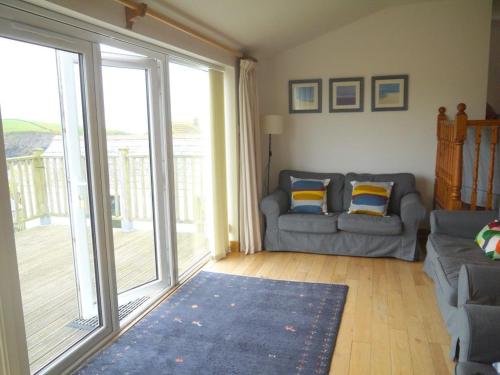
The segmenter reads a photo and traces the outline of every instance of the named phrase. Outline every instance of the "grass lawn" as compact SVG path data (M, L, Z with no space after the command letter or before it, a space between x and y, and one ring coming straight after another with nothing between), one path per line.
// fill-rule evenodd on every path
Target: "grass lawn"
M53 123L33 122L29 121L14 119L5 119L2 121L3 125L3 131L5 134L10 133L37 132L44 133L61 134L61 125Z
M61 125L56 123L49 123L34 121L29 121L17 119L2 119L3 126L3 130L4 134L13 133L40 133L61 134ZM125 135L129 133L117 130L108 130L107 133L109 135ZM78 133L83 134L83 130L84 129L80 128Z

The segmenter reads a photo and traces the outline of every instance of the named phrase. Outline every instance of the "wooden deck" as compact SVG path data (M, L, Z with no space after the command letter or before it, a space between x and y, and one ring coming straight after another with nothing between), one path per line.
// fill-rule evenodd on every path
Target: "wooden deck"
M16 244L22 292L27 339L32 372L36 371L87 335L89 331L68 327L68 323L78 318L77 289L74 270L70 228L64 225L49 225L27 229L16 233ZM118 290L123 291L156 278L155 256L152 250L153 238L151 232L138 230L127 232L116 230L114 235ZM178 235L179 269L184 270L201 257L207 247L204 240L194 234L182 233Z

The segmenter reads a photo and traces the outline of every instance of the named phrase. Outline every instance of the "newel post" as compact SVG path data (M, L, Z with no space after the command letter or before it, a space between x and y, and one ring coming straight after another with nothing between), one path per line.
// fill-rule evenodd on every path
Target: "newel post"
M446 114L446 109L444 106L440 106L442 107L439 107L438 112L439 112L437 118L437 138L439 141L440 137L440 125L441 121L443 121L448 120L448 116Z
M442 197L441 191L442 191L441 173L443 168L443 164L444 160L443 155L444 153L442 141L443 136L441 122L448 120L446 113L446 108L442 106L443 107L439 107L438 112L436 128L436 135L437 139L435 169L435 179L434 190L433 205L435 209L438 202Z
M447 208L453 210L458 210L462 208L461 192L462 182L463 158L463 145L466 137L468 117L465 112L466 106L464 103L459 103L457 107L458 111L455 118L455 125L453 131L453 153L452 176L452 185L450 191L450 195Z
M45 172L45 167L42 154L44 150L38 148L33 150L33 178L36 207L36 214L40 216L40 225L50 225L50 220L48 204L48 198L46 185Z

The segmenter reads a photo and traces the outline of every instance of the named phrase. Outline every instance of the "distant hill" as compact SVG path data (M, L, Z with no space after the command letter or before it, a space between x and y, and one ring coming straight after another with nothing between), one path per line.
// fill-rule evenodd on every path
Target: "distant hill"
M55 136L61 135L61 125L56 123L50 123L17 119L3 119L2 121L5 140L6 152L7 158L32 155L35 149L41 149L45 151L51 144ZM174 139L189 139L194 138L198 139L202 136L199 121L195 120L173 122L173 133ZM112 130L107 132L108 135L119 136L125 136L129 135L127 132ZM78 133L83 134L83 128L80 128Z
M6 157L9 158L23 156L32 155L35 149L46 149L52 141L53 137L61 133L60 126L59 124L28 121L16 119L2 119L6 151Z
M35 122L23 120L15 119L2 119L3 126L3 130L4 134L13 133L42 133L61 134L61 128L60 124L39 122Z
M6 154L7 158L31 155L35 149L41 149L45 150L50 144L54 136L61 134L61 125L57 123L50 123L17 119L2 119L4 137L5 137ZM124 135L128 133L119 131L109 131L108 135ZM78 133L83 134L83 128L80 128Z
M4 134L11 133L42 133L57 134L61 134L61 125L57 123L50 123L34 121L30 121L17 119L2 119ZM115 130L111 130L106 133L112 135L125 135L129 133L121 131ZM80 126L79 133L83 135L83 130Z

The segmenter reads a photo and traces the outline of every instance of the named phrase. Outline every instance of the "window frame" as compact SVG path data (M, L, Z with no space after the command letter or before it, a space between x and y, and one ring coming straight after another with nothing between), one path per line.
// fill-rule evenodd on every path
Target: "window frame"
M128 56L108 54L103 59L101 54L101 67L129 68L143 70L147 72L147 99L149 123L148 135L149 151L151 166L151 185L153 196L153 220L155 239L155 252L157 272L157 277L151 281L123 292L132 298L137 298L145 294L154 295L161 293L172 285L172 281L168 253L172 250L165 232L162 228L170 228L167 224L168 206L164 187L167 183L165 162L167 150L165 146L168 141L163 136L161 130L161 124L165 122L162 107L162 97L164 96L162 88L161 68L163 64L159 60L162 56ZM112 226L109 226L109 251L114 252ZM103 136L106 144L103 148L102 157L107 158L106 126L103 120L104 127ZM103 183L105 192L109 192L109 174L106 173ZM137 317L132 314L117 324L125 325ZM148 301L142 305L147 306L152 303ZM112 217L110 211L105 217ZM160 159L153 157L160 154ZM105 207L111 207L110 202ZM104 94L101 90L100 95Z

